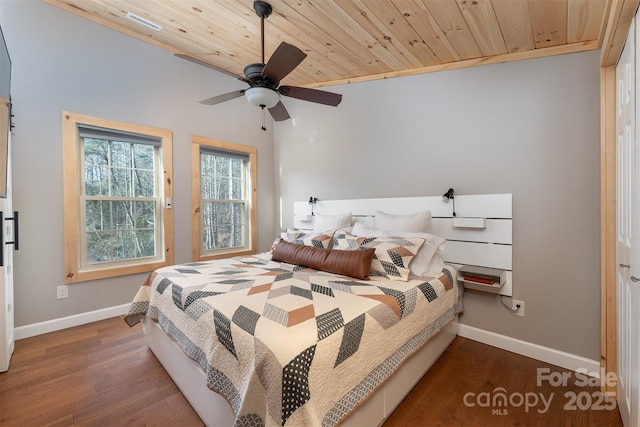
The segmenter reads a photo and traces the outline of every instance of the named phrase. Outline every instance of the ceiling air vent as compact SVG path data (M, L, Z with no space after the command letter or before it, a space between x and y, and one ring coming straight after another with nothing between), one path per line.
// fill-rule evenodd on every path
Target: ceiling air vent
M140 24L150 28L156 31L160 31L162 28L161 26L145 19L134 14L130 12L128 12L126 16L128 18Z

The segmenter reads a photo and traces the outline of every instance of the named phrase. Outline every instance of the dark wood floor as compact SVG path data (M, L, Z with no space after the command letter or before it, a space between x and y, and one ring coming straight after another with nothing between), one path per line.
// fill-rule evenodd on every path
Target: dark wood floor
M199 426L203 424L145 344L140 327L129 328L120 317L18 341L9 371L0 375L0 426L67 426L72 425L95 426ZM596 387L575 387L576 377L572 372L566 387L550 387L546 381L540 388L536 383L536 368L549 368L551 372L565 372L558 368L463 338L458 337L387 421L385 427L414 426L623 426L617 410L597 409L611 404L598 401ZM508 399L507 406L487 406L485 402L499 394L501 386ZM520 403L519 395L533 403L533 393L551 403L548 408L541 401L527 410ZM571 395L578 397L574 406L587 406L588 410L571 410Z

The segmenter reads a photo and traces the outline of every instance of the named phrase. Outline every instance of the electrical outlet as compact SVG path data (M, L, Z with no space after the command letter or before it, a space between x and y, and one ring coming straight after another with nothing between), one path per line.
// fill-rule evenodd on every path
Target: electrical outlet
M525 305L524 301L516 300L512 300L512 309L516 311L511 312L513 315L521 317L525 317Z
M57 299L61 299L69 297L68 296L68 285L62 285L57 287Z

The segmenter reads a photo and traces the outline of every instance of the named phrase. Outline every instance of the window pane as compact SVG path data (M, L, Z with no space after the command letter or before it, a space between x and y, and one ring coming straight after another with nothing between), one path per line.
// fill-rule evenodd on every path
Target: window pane
M201 180L201 197L205 199L214 199L214 193L215 195L214 188L214 178L209 176L203 176Z
M202 247L207 250L215 249L215 230L213 224L213 203L203 203L202 216Z
M152 257L156 255L155 230L155 202L109 201L87 201L86 205L87 219L87 262L94 263L131 259L142 257ZM109 216L113 215L113 227L110 227ZM93 232L93 230L106 230L103 232ZM139 230L134 230L134 216L135 218L135 227ZM113 213L109 212L112 207ZM108 232L112 229L113 233Z
M229 158L216 156L215 159L216 159L215 166L216 174L220 176L229 176Z
M203 204L203 227L202 238L203 248L206 250L241 247L245 245L244 232L244 222L245 216L243 203L214 203L211 202Z
M242 170L243 162L241 159L233 159L232 168L232 176L236 178L241 178L242 174Z
M232 191L230 196L232 196L229 198L237 200L242 199L243 193L242 189L243 187L243 182L242 178L234 178L232 181Z
M138 144L134 144L134 167L138 169L154 170L154 147L150 145Z
M85 164L90 165L108 165L108 160L109 146L108 141L99 139L88 138L84 138L84 160Z
M232 222L231 215L231 203L214 203L213 211L214 219L213 223L217 226L228 224Z
M231 246L236 247L243 246L245 243L244 233L245 229L244 225L245 223L245 211L243 203L234 203L232 211L233 213L233 225L231 239Z
M85 203L86 217L86 230L91 231L108 230L111 228L110 209L110 203L106 201L96 200L90 200Z
M113 167L117 167L132 168L132 144L124 142L112 141L111 144L111 164Z
M85 166L85 194L88 196L105 195L105 196L109 194L109 167L93 166Z
M216 247L219 248L232 248L231 241L231 226L227 225L219 225L215 227L215 231Z
M213 164L214 156L209 155L205 154L201 154L201 176L212 176L213 174Z
M115 231L114 236L113 249L114 255L113 259L118 260L131 259L136 257L135 233L132 231Z
M244 163L241 159L218 156L203 153L201 156L201 190L202 198L206 199L231 200L238 200L243 198L243 187L244 183L243 172Z
M245 213L244 204L242 203L234 203L233 206L233 223L238 224L244 224Z
M148 202L135 202L135 223L134 225L136 229L155 229L155 202L150 201Z
M112 201L113 211L113 227L115 230L132 229L133 227L133 203L130 201Z
M87 262L92 263L97 263L109 261L111 260L111 253L112 247L111 236L109 232L101 231L97 232L86 232L87 246Z
M116 169L112 169L111 190L111 195L115 197L127 197L132 196L131 192L132 186L131 173L131 169L122 169L118 168Z
M154 179L155 179L153 171L141 170L136 169L134 172L134 186L135 196L140 197L154 197Z
M230 199L230 184L229 180L225 177L217 177L215 180L215 193L213 198L218 199Z
M155 242L154 237L155 235L154 230L140 230L136 232L137 240L137 246L138 256L143 257L148 257L155 256Z

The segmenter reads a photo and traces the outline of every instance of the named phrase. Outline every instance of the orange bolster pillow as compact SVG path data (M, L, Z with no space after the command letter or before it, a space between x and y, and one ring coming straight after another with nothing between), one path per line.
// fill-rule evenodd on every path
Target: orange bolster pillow
M328 249L291 243L281 239L276 246L272 255L272 260L283 262L290 264L303 266L317 270L348 276L360 279L368 280L375 248L363 248L359 250L344 250Z

